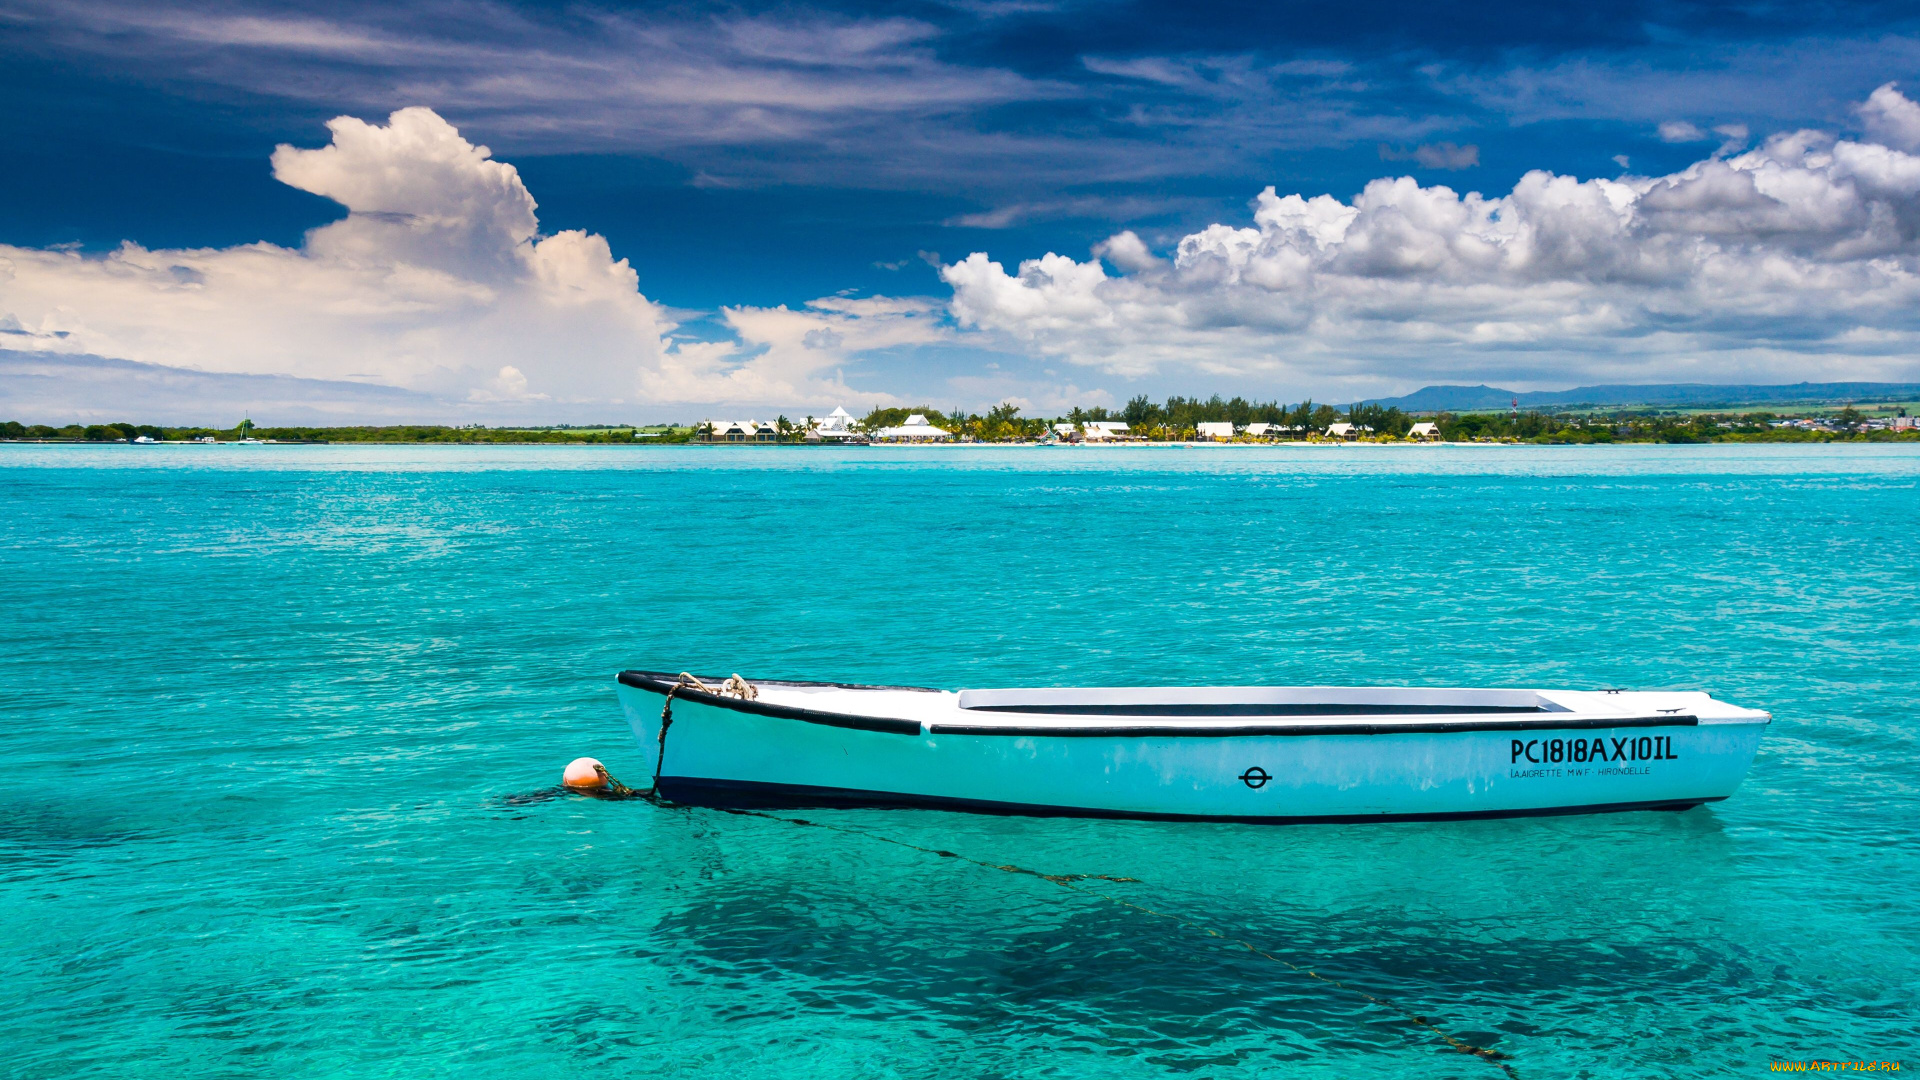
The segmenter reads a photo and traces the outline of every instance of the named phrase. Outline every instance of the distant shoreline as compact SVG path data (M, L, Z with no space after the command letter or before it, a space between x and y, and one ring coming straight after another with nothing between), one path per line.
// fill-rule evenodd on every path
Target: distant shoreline
M739 443L557 440L507 441L395 440L264 440L248 443L230 440L208 443L185 440L160 440L136 445L123 440L0 439L0 445L23 446L120 447L139 449L163 447L239 448L282 447L445 447L452 448L523 447L660 449L665 448L708 450L724 453L787 450L857 449L883 453L907 450L974 451L989 450L1138 451L1166 450L1237 451L1300 449L1331 452L1343 450L1362 451L1457 449L1517 449L1543 447L1672 446L1699 445L1920 445L1920 432L1895 434L1764 437L1727 436L1686 441L1623 438L1606 441L1479 440L1475 441L1375 441L1189 442L1165 441L1082 443L1002 442L847 443L813 444L798 442Z

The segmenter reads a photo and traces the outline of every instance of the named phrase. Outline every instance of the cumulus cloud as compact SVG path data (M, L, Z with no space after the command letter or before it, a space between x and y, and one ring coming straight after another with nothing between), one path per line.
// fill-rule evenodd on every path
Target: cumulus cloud
M658 367L670 321L638 289L637 276L625 260L614 260L604 238L575 230L539 237L534 202L513 166L497 161L428 109L398 110L383 127L345 116L329 122L333 143L310 151L282 145L272 156L277 179L346 205L348 217L310 232L298 250L260 243L225 249L150 250L130 241L103 258L69 252L0 247L12 270L0 287L0 308L49 347L211 372L245 372L378 382L455 398L512 390L563 399L631 399L640 369Z
M278 180L345 205L348 217L310 232L299 249L259 243L224 249L150 250L130 241L104 257L0 245L0 316L9 348L107 356L204 372L267 374L375 383L478 404L670 401L814 401L851 392L818 374L860 349L938 333L923 304L823 302L802 312L729 309L727 317L743 339L724 348L673 344L669 313L640 292L637 273L597 235L575 230L540 236L534 200L512 165L498 161L428 108L395 111L384 126L345 116L328 122L333 141L317 150L280 146L271 159ZM833 346L808 349L789 343L779 327L801 325L833 332Z
M1898 91L1895 83L1888 83L1877 88L1857 110L1869 134L1881 144L1910 153L1920 151L1920 105L1910 100Z
M1171 369L1266 375L1297 385L1367 387L1415 380L1518 371L1580 379L1806 377L1811 367L1861 376L1912 373L1920 313L1920 158L1893 146L1797 130L1735 157L1715 156L1669 176L1584 180L1535 170L1497 198L1403 178L1374 180L1353 201L1263 192L1255 199L1252 227L1216 224L1182 238L1167 264L1114 260L1118 236L1103 248L1123 276L1110 276L1103 264L1050 253L1009 269L982 252L942 268L959 322L1066 360L1129 376ZM1903 117L1914 104L1886 88L1875 115Z
M1094 246L1093 253L1096 257L1104 258L1122 270L1139 272L1156 269L1162 263L1151 251L1138 235L1131 230L1125 230Z

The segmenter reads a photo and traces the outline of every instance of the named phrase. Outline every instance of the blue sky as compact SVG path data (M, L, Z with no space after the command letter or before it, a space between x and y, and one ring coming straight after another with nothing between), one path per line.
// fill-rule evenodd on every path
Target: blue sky
M1261 190L1354 201L1370 182L1393 177L1501 199L1538 170L1582 181L1639 176L1677 191L1687 170L1760 152L1769 136L1803 129L1904 154L1900 108L1862 111L1877 88L1920 78L1920 4L1492 4L1058 3L1041 0L828 5L196 4L0 0L0 244L99 261L129 239L149 251L227 249L260 241L299 251L307 232L347 216L337 200L275 178L275 147L326 148L336 116L378 125L398 109L421 106L513 168L538 205L538 236L583 230L628 263L665 341L727 345L671 396L685 405L845 395L980 404L1004 395L1032 403L1212 390L1289 398L1391 392L1433 381L1500 381L1532 387L1692 373L1705 381L1914 376L1900 280L1884 280L1887 314L1743 297L1741 318L1708 326L1680 317L1679 284L1626 286L1585 269L1552 278L1601 289L1550 323L1461 308L1459 273L1434 268L1427 293L1369 300L1364 332L1314 329L1353 319L1354 290L1236 278L1209 296L1179 245L1213 226L1250 230ZM848 335L873 309L821 313L813 342L840 339L832 376L820 364L716 382L781 343L724 313L875 296L924 300L923 334ZM37 348L240 374L210 339L204 364L178 330L75 325L53 338L55 284L35 291L0 280L0 309ZM303 361L291 349L257 373L381 382L484 408L508 409L514 378L433 376L418 355L349 372ZM942 272L977 251L1032 288L1017 265L1053 253L1107 269L1081 291L1102 313L1082 317L976 270ZM1782 228L1676 219L1659 228L1762 261ZM646 378L635 391L531 389L515 400L552 411L647 402ZM1905 220L1906 189L1872 188L1844 169L1833 182L1865 190L1859 219ZM1867 257L1828 240L1785 246L1825 270ZM1147 255L1126 266L1092 249L1129 230ZM1914 255L1909 230L1869 254L1905 266ZM1718 278L1699 256L1689 296ZM1508 272L1488 288L1546 288ZM1406 272L1373 269L1368 282L1404 281Z

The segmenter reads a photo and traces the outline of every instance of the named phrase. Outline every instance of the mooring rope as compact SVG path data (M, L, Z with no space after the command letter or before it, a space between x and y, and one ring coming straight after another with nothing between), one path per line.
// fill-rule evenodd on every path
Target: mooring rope
M664 761L667 733L673 721L671 709L674 696L683 688L697 689L713 696L730 696L750 701L758 698L758 689L737 673L731 674L717 690L688 672L682 671L664 694L658 737L658 749L651 791L645 794L651 795L657 792ZM595 769L607 784L608 790L621 797L639 793L620 784L601 767Z
M658 731L656 762L651 787L646 794L653 799L658 800L659 783L663 768L667 733L672 721L671 705L674 695L686 684L685 680L689 680L696 685L701 685L698 680L683 672L678 680L665 693ZM609 784L617 783L608 775Z

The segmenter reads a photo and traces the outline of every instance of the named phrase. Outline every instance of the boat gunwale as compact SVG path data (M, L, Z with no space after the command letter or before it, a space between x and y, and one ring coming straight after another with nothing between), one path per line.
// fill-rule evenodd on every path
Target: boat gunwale
M904 735L919 735L923 727L918 720L866 716L767 703L710 693L680 683L677 674L626 669L618 674L618 683L663 695L672 692L675 697L752 714L800 721L826 726ZM774 680L755 680L762 685L815 686L848 689L938 691L916 687L889 687Z
M1568 713L1493 714L1489 719L1455 719L1425 722L1369 722L1212 725L1162 723L1038 726L1031 724L959 724L855 714L777 704L711 693L679 683L678 675L630 668L618 674L618 682L629 687L744 713L794 720L826 726L904 735L944 735L1031 738L1155 738L1441 734L1503 731L1578 730L1701 726L1702 721L1694 714L1626 715L1621 716ZM941 693L930 688L766 679L754 681L762 685ZM1708 720L1707 724L1769 722L1764 713L1756 719Z
M755 685L827 688L854 690L901 691L938 694L947 692L936 688L919 686L857 683L764 678L757 678L749 681ZM640 688L640 681L629 681L626 676L634 676L636 680L656 682L668 687L679 683L680 673L639 669L626 669L619 673L621 682ZM724 682L728 676L694 676L704 682L716 684ZM682 693L698 690L682 685Z

